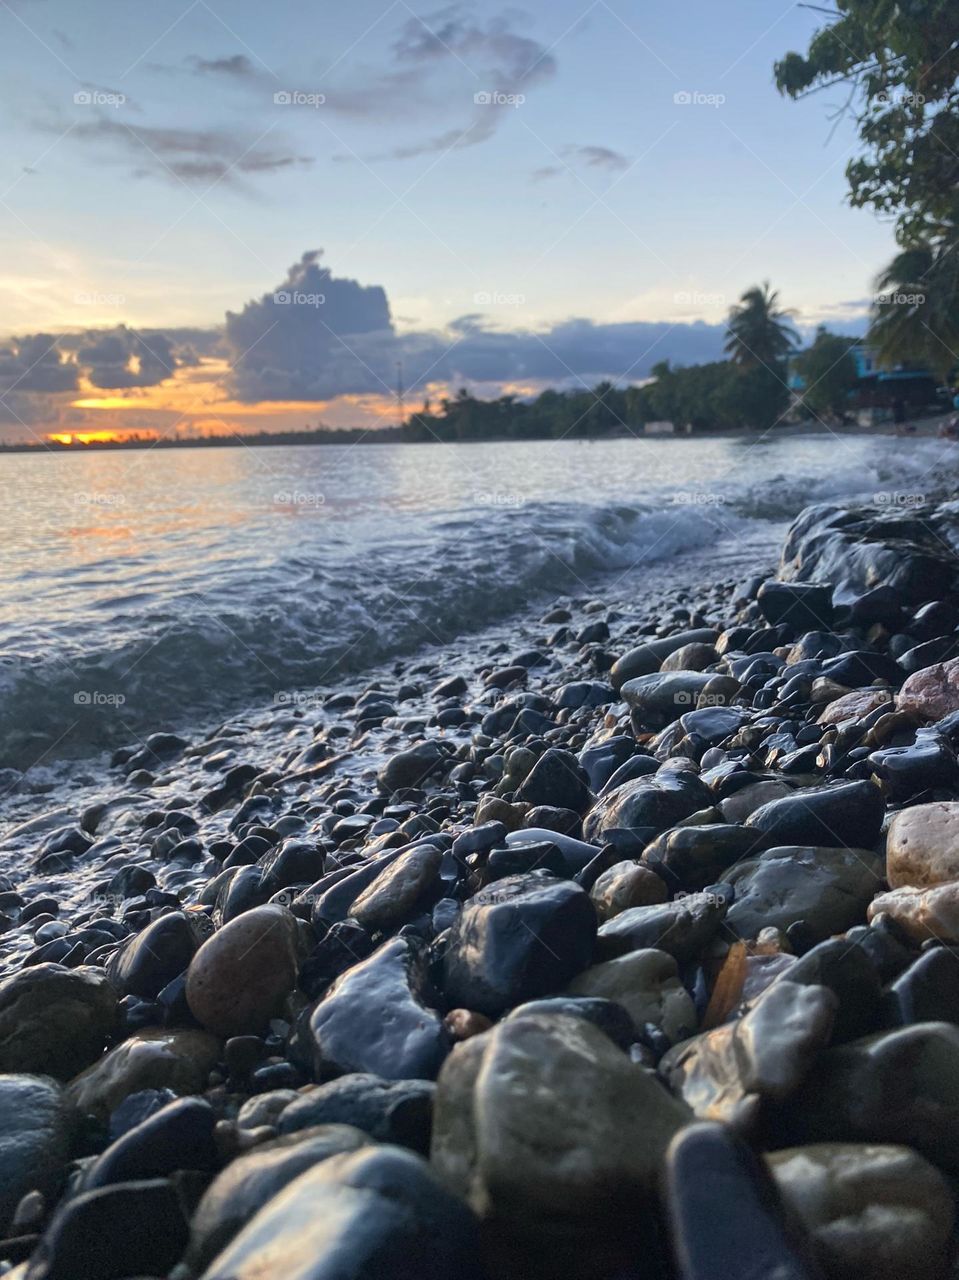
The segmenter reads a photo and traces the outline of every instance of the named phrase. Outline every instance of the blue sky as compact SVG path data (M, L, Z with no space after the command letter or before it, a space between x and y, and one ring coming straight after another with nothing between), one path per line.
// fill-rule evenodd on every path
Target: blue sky
M63 334L120 324L137 329L223 326L224 314L280 288L305 251L320 249L332 274L384 289L396 334L447 334L458 317L489 330L548 334L574 317L605 327L655 322L669 328L654 355L701 359L689 322L718 323L743 288L768 277L805 324L826 320L840 328L862 313L874 275L894 249L890 227L846 205L844 168L855 140L852 122L828 118L843 94L822 94L797 104L778 97L771 64L787 50L804 48L818 17L807 9L760 0L675 4L566 0L524 9L485 3L449 8L374 0L319 5L290 0L178 0L159 7L136 0L0 0L0 101L5 137L0 185L0 329L9 334Z

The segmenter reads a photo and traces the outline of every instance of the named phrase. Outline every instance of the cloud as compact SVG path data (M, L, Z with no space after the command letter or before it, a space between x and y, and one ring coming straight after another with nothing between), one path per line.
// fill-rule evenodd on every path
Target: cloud
M533 181L538 182L567 173L575 166L597 169L609 173L625 172L632 162L628 156L610 147L594 144L567 144L561 148L560 153L567 164L546 165L533 171L531 177Z
M491 383L531 380L564 385L607 377L635 380L647 375L656 362L667 357L678 363L694 363L721 358L724 326L703 323L635 322L604 324L584 318L568 319L541 330L488 327L486 310L458 317L445 332L426 331L398 334L393 328L385 292L379 287L364 287L353 280L335 278L319 262L319 253L308 253L294 266L277 290L247 304L240 313L228 313L224 336L232 369L228 390L242 401L326 400L342 394L392 393L397 362L402 360L404 383L412 391L437 381ZM490 295L490 305L496 305L498 295Z
M114 329L93 334L77 349L76 358L92 386L103 389L123 389L157 385L173 375L182 362L175 356L173 343L167 335L160 331L137 332L122 325Z
M135 163L134 174L157 173L189 183L195 181L222 181L238 186L244 176L267 174L312 164L312 157L297 154L290 147L253 141L244 132L212 129L170 128L127 124L113 117L101 114L73 126L71 137L81 141L110 146Z
M211 59L194 56L189 57L187 61L196 75L209 75L225 76L241 80L257 80L260 74L249 58L242 54L235 54Z
M7 397L12 393L73 391L77 386L77 367L67 359L61 347L61 339L49 334L39 333L13 339L0 347L0 396Z

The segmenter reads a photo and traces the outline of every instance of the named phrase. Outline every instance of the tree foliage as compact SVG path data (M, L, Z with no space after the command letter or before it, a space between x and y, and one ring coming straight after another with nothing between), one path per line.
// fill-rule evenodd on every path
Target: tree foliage
M775 369L783 365L790 352L798 343L798 337L788 322L792 313L778 308L778 294L766 280L761 286L754 286L744 292L739 301L730 311L725 349L735 363L746 369L761 367Z
M794 362L796 370L804 380L802 403L815 417L841 417L848 406L849 396L858 379L856 363L852 351L855 340L831 333L821 325L813 343L797 355Z

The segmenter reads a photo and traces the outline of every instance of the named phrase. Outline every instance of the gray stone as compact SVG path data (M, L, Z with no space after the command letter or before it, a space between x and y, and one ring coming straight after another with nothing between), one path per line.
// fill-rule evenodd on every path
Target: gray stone
M61 965L47 963L24 968L0 984L0 1070L9 1072L44 1073L65 1081L99 1058L116 1023L117 993L102 972L87 968L69 969Z
M72 1114L61 1089L53 1080L26 1074L0 1074L0 1233L6 1234L20 1199L35 1188L47 1195L56 1190L65 1164L70 1154Z
M694 1003L680 981L676 960L664 951L644 948L586 969L570 983L567 990L570 995L596 997L617 1002L629 1013L637 1030L653 1026L673 1043L686 1038L696 1032L697 1020Z

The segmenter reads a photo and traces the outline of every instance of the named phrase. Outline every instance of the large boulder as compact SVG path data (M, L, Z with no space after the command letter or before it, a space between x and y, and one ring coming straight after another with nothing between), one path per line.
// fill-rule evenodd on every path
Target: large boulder
M66 1092L69 1100L81 1114L91 1114L103 1122L130 1094L148 1089L169 1089L179 1095L198 1094L205 1088L210 1071L220 1055L220 1042L206 1031L190 1029L146 1029L122 1042L70 1082Z
M871 848L878 839L885 811L882 791L871 781L853 781L830 785L804 788L764 805L750 814L745 824L765 834L771 845L811 845L856 848Z
M67 1080L100 1057L117 1020L117 992L101 971L85 968L69 969L58 964L44 963L22 969L0 983L0 1071L40 1073Z

